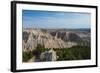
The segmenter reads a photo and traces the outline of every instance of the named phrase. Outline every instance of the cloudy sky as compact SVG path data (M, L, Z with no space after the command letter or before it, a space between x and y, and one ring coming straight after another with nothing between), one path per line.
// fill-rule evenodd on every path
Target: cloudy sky
M82 13L68 12L61 12L47 11L42 11L28 10L23 10L22 12L22 16L23 28L50 28L48 29L53 28L72 28L70 29L79 28L90 28L91 26L91 14L89 13Z

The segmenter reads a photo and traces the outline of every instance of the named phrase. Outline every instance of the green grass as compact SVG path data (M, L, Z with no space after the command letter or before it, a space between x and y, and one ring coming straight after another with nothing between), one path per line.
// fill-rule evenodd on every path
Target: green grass
M54 52L55 50L58 57L57 61L71 60L82 60L91 59L91 49L89 47L83 46L73 46L75 47L67 48L59 48L61 49L57 48L53 48L54 50ZM36 48L37 49L30 52L23 52L23 62L27 62L28 60L34 56L36 57L40 55L41 53L46 51L50 49L45 48L39 44L38 43L38 47Z
M81 60L90 59L91 57L91 51L89 47L77 46L70 48L56 49L57 54L59 58L58 57L58 61L69 60Z
M23 59L22 58L23 62L26 62L33 57L33 56L32 52L24 52L22 53Z

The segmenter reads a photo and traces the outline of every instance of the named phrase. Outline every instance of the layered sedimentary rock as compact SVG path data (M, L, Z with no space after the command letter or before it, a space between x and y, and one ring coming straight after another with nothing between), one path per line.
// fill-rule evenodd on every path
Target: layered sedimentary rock
M42 45L46 48L69 48L76 45L90 46L90 32L86 31L82 32L84 31L77 30L79 31L70 30L66 30L62 29L63 30L45 29L46 30L40 29L23 29L23 42L22 40L23 51L31 51L35 49L36 49L37 45L37 44L41 44Z

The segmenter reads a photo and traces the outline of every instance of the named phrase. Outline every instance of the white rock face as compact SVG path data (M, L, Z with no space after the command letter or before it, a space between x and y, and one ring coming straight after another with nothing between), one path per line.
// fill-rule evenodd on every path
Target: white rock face
M55 51L52 49L48 50L50 51L46 51L42 53L41 52L40 59L41 61L45 60L46 61L56 61L57 60L57 56Z
M42 45L46 48L69 48L73 46L78 45L78 43L79 43L83 40L80 38L81 37L76 34L71 32L56 32L56 35L53 36L50 32L45 31L38 29L24 29L23 32L23 42L22 40L23 51L31 51L35 49L36 49L37 45L37 44L41 44ZM82 35L81 36L82 38Z

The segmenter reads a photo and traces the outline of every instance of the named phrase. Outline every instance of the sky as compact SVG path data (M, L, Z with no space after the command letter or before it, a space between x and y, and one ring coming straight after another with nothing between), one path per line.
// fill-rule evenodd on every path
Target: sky
M83 13L69 12L63 12L49 11L43 11L29 10L23 10L22 13L22 18L23 28L45 28L50 29L54 28L52 29L63 28L69 28L73 29L78 28L90 28L91 26L91 14L89 13Z

